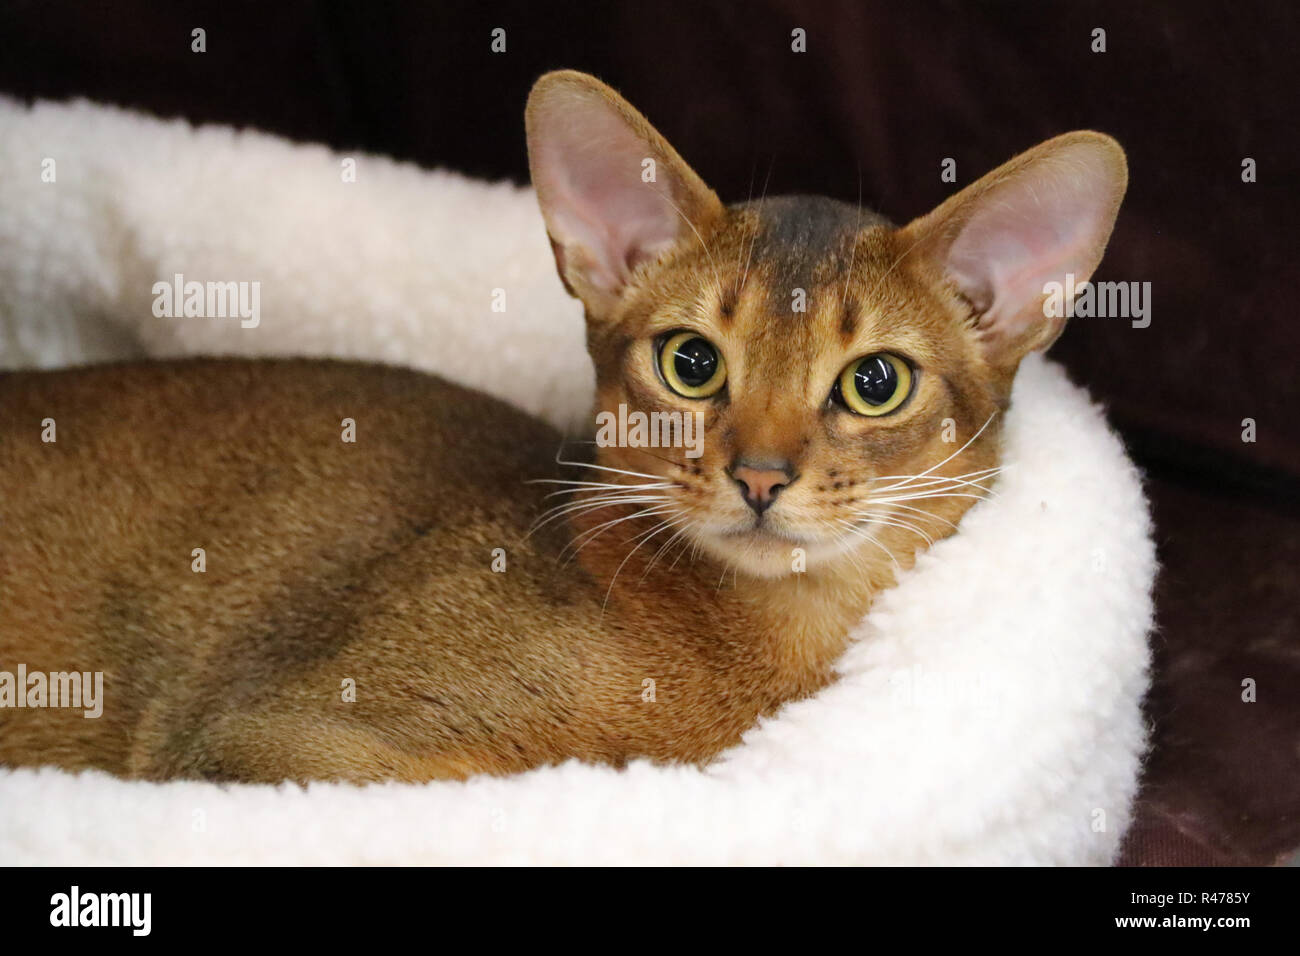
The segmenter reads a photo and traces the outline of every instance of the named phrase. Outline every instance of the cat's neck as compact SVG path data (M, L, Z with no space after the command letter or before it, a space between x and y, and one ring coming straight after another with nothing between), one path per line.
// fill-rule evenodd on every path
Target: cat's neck
M754 577L693 549L685 539L667 547L651 538L656 519L635 517L632 507L620 512L612 508L583 514L572 521L572 531L580 537L606 522L626 517L614 534L594 536L579 554L579 561L605 594L604 611L649 621L661 620L666 610L680 617L681 628L712 629L719 641L738 641L790 685L810 692L830 679L834 663L848 646L852 631L880 592L894 583L896 570L891 561L873 562L847 557L774 578Z
M781 658L784 667L793 672L804 669L817 673L829 669L849 645L854 628L870 608L877 595L895 581L891 568L866 568L846 560L813 567L806 571L771 579L739 575L731 581L735 599L747 603L770 630L767 636L771 653Z

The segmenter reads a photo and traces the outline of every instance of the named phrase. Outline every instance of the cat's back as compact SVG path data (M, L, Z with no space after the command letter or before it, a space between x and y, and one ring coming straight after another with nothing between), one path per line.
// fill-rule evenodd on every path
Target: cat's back
M436 486L443 495L464 481L466 493L518 492L519 467L552 460L560 439L552 429L499 401L421 372L373 364L302 360L223 360L219 359L95 366L57 371L0 374L0 467L9 486L5 503L18 509L78 491L82 500L70 504L116 508L145 503L144 513L182 504L199 489L212 501L246 498L310 484L332 487L335 497L378 493L403 485Z
M287 572L311 551L392 546L405 535L506 533L528 525L540 493L525 480L554 474L559 437L551 428L498 401L420 372L376 365L304 360L193 360L0 375L0 559L0 581L40 573L53 583L118 576L135 561L161 559L166 567L218 577L257 565L263 576ZM181 575L172 588L191 587L195 581Z
M186 464L233 471L247 464L272 483L276 472L313 463L317 474L330 480L398 481L415 470L456 478L458 471L488 480L539 453L552 458L560 437L547 426L497 400L421 372L382 365L321 360L200 360L114 364L45 372L0 372L0 466L10 475L38 478L43 488L61 482L76 486L84 476L78 466L96 463L122 469L123 474L98 474L99 486L116 478L167 473Z

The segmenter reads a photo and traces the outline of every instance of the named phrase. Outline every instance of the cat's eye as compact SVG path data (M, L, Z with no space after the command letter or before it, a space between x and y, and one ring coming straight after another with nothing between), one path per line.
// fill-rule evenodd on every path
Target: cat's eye
M671 334L663 340L658 357L660 372L667 385L680 396L691 398L707 398L717 393L726 382L726 364L719 350L707 340L694 332L682 331Z
M911 393L913 376L911 368L905 360L890 353L877 353L852 361L841 373L836 386L835 394L846 407L857 414L876 417L888 414L898 408Z

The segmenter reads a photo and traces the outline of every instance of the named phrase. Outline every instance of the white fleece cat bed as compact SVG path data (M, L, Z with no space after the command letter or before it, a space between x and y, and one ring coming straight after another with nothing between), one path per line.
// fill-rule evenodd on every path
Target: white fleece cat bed
M980 503L862 621L835 683L810 699L790 704L706 770L634 764L624 772L573 763L513 777L418 785L223 786L200 783L152 784L50 770L0 771L0 864L221 863L680 863L1092 864L1112 862L1129 819L1146 735L1139 702L1146 689L1154 552L1140 479L1100 412L1057 366L1033 356L1023 365L1007 423L1004 471L994 497ZM27 108L0 99L0 367L51 365L145 354L309 354L378 358L427 368L492 392L562 426L581 420L592 387L578 306L559 287L532 192L356 155L356 183L342 182L342 155L257 134L167 123L85 103ZM242 330L237 319L171 319L154 317L152 285L180 273L195 280L261 281L260 325ZM41 180L48 159L55 160L55 182Z

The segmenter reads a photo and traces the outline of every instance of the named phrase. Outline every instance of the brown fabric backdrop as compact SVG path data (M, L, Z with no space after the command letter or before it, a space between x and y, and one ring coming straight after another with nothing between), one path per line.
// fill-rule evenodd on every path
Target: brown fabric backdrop
M758 193L817 192L864 203L902 222L931 208L954 188L939 179L940 161L956 159L959 187L1041 138L1087 126L1113 133L1129 151L1132 186L1099 279L1151 282L1152 325L1134 330L1125 319L1075 319L1053 353L1103 401L1148 475L1163 569L1158 592L1157 675L1148 710L1156 735L1138 818L1125 855L1130 863L1272 863L1300 846L1300 596L1294 571L1300 555L1300 428L1295 365L1300 339L1292 298L1300 277L1292 234L1299 210L1300 137L1291 114L1300 79L1300 17L1289 3L1180 3L1137 9L1131 3L1031 3L671 2L573 5L526 2L360 4L339 0L281 0L275 4L12 1L0 5L0 93L57 98L77 96L373 151L489 177L526 178L521 110L529 84L546 68L590 70L621 89L728 200ZM190 52L190 29L207 30L207 53ZM490 31L505 28L507 52L490 52ZM1258 703L1240 701L1244 678L1258 682ZM807 53L791 52L791 30L807 32ZM1241 163L1254 158L1259 181L1242 183ZM1092 30L1106 29L1106 53L1092 53ZM1257 442L1242 442L1244 418L1257 422Z

